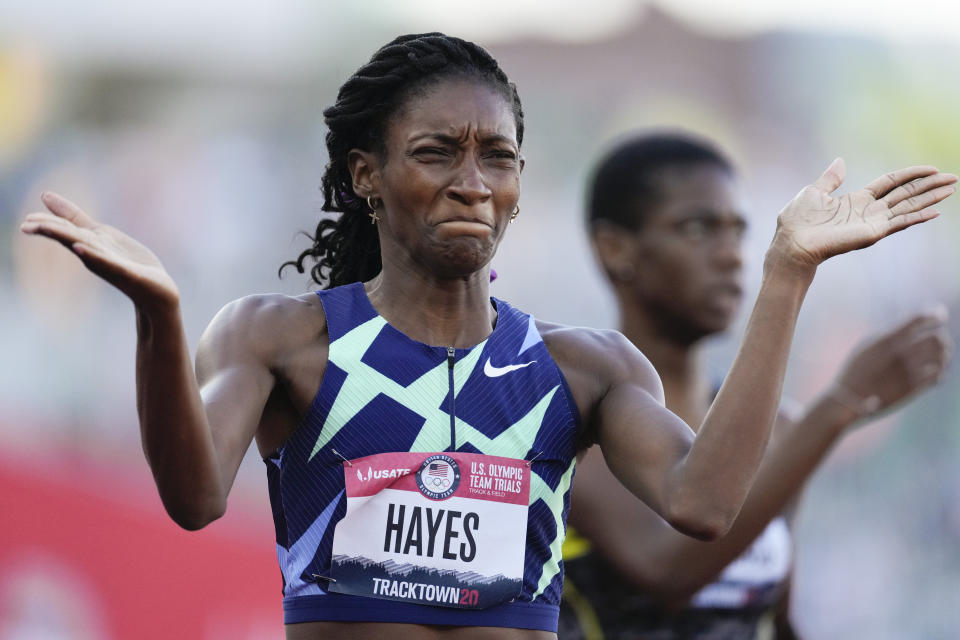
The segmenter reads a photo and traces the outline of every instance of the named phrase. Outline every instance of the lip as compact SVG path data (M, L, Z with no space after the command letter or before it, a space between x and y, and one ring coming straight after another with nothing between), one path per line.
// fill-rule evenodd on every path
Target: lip
M453 223L463 223L481 225L492 229L493 225L486 220L470 216L451 216L438 221L434 223L434 226L438 226Z
M711 290L716 293L738 297L742 297L743 293L743 288L740 284L733 282L725 282L723 283L718 283L712 286Z

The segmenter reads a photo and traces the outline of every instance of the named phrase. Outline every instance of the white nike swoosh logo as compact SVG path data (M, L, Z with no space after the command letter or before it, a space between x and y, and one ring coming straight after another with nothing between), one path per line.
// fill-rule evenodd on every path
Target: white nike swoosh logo
M501 367L496 367L492 365L489 357L484 366L484 374L492 378L502 376L508 373L528 366L537 362L536 360L522 364L508 365Z

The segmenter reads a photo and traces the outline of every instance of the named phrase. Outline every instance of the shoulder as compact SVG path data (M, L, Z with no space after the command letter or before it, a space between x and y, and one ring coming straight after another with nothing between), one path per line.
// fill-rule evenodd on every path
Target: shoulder
M595 375L612 383L622 380L628 380L641 383L657 381L655 386L659 387L659 378L650 362L623 334L616 330L576 327L537 320L537 327L551 355L559 364L563 363L572 368Z
M536 325L547 349L566 379L581 415L582 423L587 427L594 421L596 409L613 388L626 384L640 387L662 403L663 395L662 385L659 376L648 359L619 331L570 326L538 320Z
M197 354L197 365L202 369L204 363L239 357L256 359L269 367L283 353L315 341L326 333L326 321L323 308L317 295L312 292L296 296L277 294L262 294L246 296L226 304L211 321L201 338Z
M573 326L536 319L537 329L548 346L552 345L558 348L569 349L579 349L588 351L596 349L615 349L632 345L623 334L615 330Z
M318 296L313 292L295 296L290 296L279 294L261 294L247 296L230 302L219 311L209 325L206 334L215 336L226 334L266 339L270 341L286 334L315 333L326 325L323 309Z

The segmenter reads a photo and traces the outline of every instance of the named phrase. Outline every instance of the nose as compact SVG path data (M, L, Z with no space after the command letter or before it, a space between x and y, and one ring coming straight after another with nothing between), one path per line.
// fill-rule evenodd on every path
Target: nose
M720 268L732 271L740 270L743 265L742 243L738 234L732 232L722 234L717 238L714 246L713 257L714 263Z
M487 200L491 197L492 193L485 180L477 160L470 154L465 154L463 161L456 166L456 172L447 189L446 196L463 204L470 205Z

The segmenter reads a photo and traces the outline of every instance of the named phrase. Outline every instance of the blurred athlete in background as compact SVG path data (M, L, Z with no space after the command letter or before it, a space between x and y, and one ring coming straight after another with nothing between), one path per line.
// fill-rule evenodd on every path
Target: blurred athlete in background
M568 537L564 549L566 576L559 639L743 639L761 637L775 627L777 638L794 638L786 613L792 558L788 516L803 484L849 426L886 409L936 382L944 371L952 347L945 327L946 313L940 310L915 316L899 327L856 350L822 396L797 417L781 414L755 484L731 531L721 540L705 543L679 533L620 486L597 451L590 450L578 466ZM595 251L617 297L621 332L653 363L663 382L666 405L691 425L700 424L710 409L719 381L710 377L699 355L703 339L728 329L740 307L742 288L742 239L747 226L737 199L735 172L726 157L708 141L683 133L659 132L628 139L609 152L597 168L588 194L589 226Z

